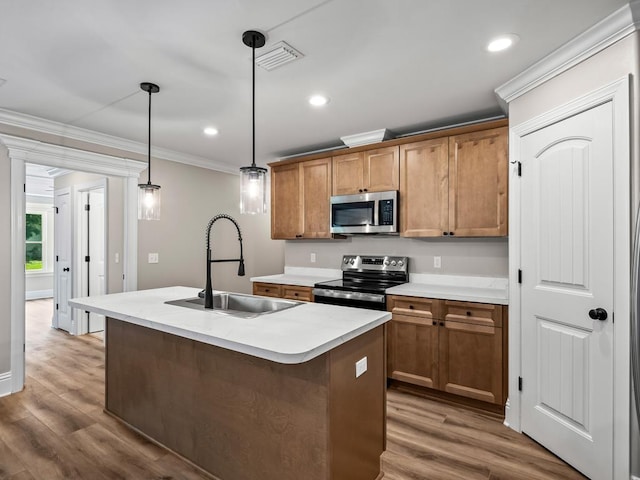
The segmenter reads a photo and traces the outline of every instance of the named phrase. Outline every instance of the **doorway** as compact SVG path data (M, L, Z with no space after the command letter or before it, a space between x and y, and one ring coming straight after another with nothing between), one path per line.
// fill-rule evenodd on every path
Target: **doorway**
M122 291L137 290L137 185L140 172L146 168L146 164L120 157L115 157L41 142L29 139L0 134L0 140L7 150L11 168L11 335L10 353L11 371L4 381L11 386L9 393L18 392L24 387L25 371L25 229L24 221L25 215L25 164L30 163L120 178L122 182L122 189L118 193L121 203L119 211L123 212L123 248L121 260L123 274Z

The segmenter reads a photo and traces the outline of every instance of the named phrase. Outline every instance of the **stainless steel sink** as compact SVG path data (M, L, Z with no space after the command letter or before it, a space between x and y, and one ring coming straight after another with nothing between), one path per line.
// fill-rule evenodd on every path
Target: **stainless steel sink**
M214 293L213 298L213 311L243 318L251 318L291 308L301 304L301 302L268 298L256 296L233 293ZM204 298L197 297L164 302L167 304L185 307L200 310L204 310Z

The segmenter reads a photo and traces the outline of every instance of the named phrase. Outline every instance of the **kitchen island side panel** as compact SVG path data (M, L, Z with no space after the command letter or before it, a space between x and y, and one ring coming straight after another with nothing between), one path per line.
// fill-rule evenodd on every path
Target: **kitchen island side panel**
M376 328L310 361L298 364L281 364L121 321L107 318L106 410L126 423L223 480L312 478L320 480L376 479L379 474L379 459L384 447L384 353L382 327ZM355 360L368 356L368 371L359 378L355 378Z
M323 355L305 363L290 365L280 364L109 318L107 326L106 393L106 410L143 433L223 480L329 478L327 453L328 421L327 387L328 379L327 356Z

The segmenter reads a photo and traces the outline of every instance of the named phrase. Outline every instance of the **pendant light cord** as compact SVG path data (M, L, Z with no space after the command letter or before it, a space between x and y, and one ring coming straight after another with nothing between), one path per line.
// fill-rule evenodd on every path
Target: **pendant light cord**
M148 180L147 185L151 185L150 177L151 165L151 97L152 93L150 88L149 93L148 118Z
M256 167L255 160L255 49L256 39L254 35L252 46L252 131L252 167Z

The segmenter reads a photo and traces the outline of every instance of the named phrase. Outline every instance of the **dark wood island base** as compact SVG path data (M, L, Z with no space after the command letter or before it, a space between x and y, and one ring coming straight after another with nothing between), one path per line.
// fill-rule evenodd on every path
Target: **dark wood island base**
M377 327L307 362L298 364L280 364L108 317L106 335L106 410L146 436L182 456L221 480L301 480L375 480L381 477L380 458L385 446L385 413L386 403L383 326ZM368 370L356 379L355 363L366 356Z

